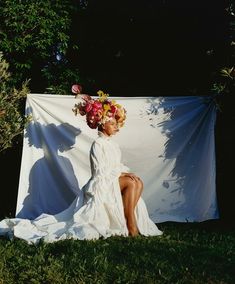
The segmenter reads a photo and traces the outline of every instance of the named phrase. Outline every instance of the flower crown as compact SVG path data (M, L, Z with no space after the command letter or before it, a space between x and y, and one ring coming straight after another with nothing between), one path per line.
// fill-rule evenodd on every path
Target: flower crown
M81 114L79 115L86 116L86 121L89 127L93 129L97 128L98 126L103 124L110 119L115 118L117 122L119 128L123 126L126 118L126 111L124 107L123 107L114 100L109 100L108 98L109 94L107 94L100 90L97 93L99 97L97 100L88 95L81 94L82 89L80 85L72 85L72 92L76 94L76 98L78 98L81 100L76 104L74 106L73 111L76 115Z

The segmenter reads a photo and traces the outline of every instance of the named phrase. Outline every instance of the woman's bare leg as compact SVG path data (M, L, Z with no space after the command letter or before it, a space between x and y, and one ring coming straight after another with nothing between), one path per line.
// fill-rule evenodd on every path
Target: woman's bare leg
M126 218L128 230L129 230L129 234L132 236L138 235L138 230L137 226L134 212L135 208L136 205L142 192L143 186L142 182L138 180L139 181L135 181L130 178L131 177L125 177L125 176L119 178L120 187L122 194L123 203L124 209L124 213Z
M136 206L139 199L142 193L143 189L143 183L141 179L138 179L138 180L136 184L136 193L135 206Z

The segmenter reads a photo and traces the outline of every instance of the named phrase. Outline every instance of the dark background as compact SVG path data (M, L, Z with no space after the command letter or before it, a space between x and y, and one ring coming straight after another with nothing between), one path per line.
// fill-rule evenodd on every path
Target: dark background
M211 94L211 87L213 83L215 70L230 64L228 51L229 39L228 19L225 10L227 1L180 1L94 1L89 1L88 6L79 13L73 16L73 23L71 31L72 42L79 44L79 52L70 49L67 55L73 66L79 68L81 75L81 82L84 92L93 95L100 89L108 93L112 96L175 96L206 95ZM234 142L233 131L235 118L232 93L220 96L217 100L222 110L218 111L215 131L216 151L216 180L217 192L221 222L226 226L232 226L235 210L233 194L234 156ZM13 217L15 213L22 148L22 137L19 137L14 146L0 156L1 170L1 186L0 217ZM43 92L41 81L33 78L31 92Z
M227 54L229 39L228 19L225 9L225 1L199 1L156 1L96 1L89 1L88 9L78 17L74 17L72 36L74 42L80 42L80 49L78 53L71 51L70 55L71 61L79 66L84 81L83 85L88 92L95 93L99 88L107 90L114 95L126 96L171 95L207 95L212 83L214 71L221 66L228 64L229 54Z

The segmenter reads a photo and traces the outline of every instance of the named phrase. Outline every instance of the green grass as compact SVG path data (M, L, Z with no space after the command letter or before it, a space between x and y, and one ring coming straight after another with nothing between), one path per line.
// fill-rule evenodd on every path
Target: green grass
M46 283L50 284L59 283L126 283L173 283L231 283L235 284L235 229L222 230L214 221L213 225L196 223L170 223L158 224L159 228L164 231L164 235L159 237L138 237L134 238L114 237L92 241L65 240L50 244L42 243L35 245L29 245L24 241L17 239L10 241L4 238L0 238L0 283L8 284L25 283Z

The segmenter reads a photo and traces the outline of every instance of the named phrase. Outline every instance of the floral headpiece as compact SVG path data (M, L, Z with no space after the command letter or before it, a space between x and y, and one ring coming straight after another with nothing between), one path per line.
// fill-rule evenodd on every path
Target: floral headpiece
M76 115L81 114L79 115L86 116L86 121L89 127L93 129L97 128L98 126L103 124L110 119L115 118L117 122L119 128L123 126L126 118L126 110L119 104L114 100L109 100L108 98L109 94L106 94L101 90L97 92L99 98L95 99L88 95L81 94L81 90L82 90L80 85L72 85L72 92L76 94L76 98L81 99L78 103L74 105L73 111Z

